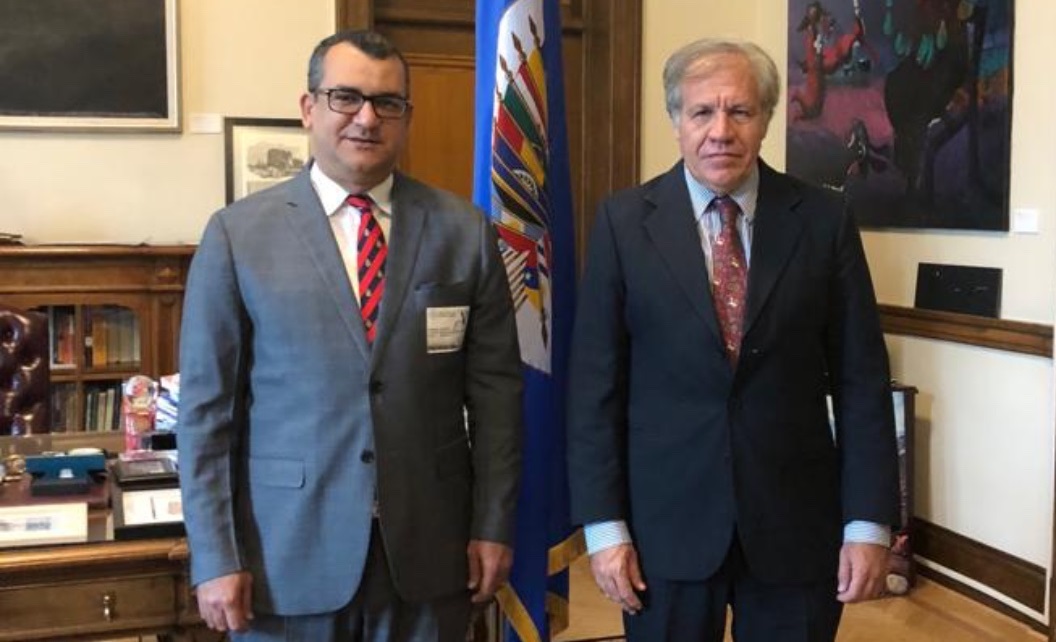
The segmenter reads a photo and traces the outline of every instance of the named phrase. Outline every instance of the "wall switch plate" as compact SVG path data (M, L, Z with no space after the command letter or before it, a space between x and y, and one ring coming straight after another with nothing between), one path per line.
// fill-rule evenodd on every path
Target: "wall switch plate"
M189 133L200 134L218 134L223 132L223 117L219 114L214 114L198 113L196 114L190 114L188 120L188 127Z
M1012 232L1020 234L1039 234L1039 214L1037 209L1018 208L1013 211L1011 227Z

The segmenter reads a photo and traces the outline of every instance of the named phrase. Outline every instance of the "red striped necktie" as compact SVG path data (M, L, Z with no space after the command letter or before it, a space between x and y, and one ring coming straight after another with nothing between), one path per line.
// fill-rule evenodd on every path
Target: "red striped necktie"
M718 210L721 218L721 230L712 247L712 295L721 330L726 353L731 364L737 364L742 340L747 279L747 264L744 250L737 227L737 216L740 212L740 207L731 197L715 197L713 203Z
M376 335L376 325L381 301L384 291L384 275L387 252L383 231L373 213L372 201L368 195L349 195L346 202L361 213L357 237L357 269L358 273L360 313L364 324L368 343L373 343Z

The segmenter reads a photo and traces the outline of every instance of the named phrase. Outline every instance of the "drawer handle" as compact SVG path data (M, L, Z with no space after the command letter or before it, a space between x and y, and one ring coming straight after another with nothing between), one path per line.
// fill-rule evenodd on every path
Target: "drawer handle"
M102 602L103 606L103 616L106 621L109 622L113 621L116 598L113 592L108 592L103 594Z

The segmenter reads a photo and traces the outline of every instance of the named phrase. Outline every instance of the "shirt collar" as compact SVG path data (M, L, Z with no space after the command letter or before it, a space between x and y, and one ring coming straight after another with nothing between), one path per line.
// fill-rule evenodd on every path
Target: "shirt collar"
M335 181L325 174L318 164L313 162L310 171L310 179L324 210L328 216L332 216L338 212L344 204L349 192ZM367 193L375 203L375 209L385 216L391 216L392 210L392 190L394 182L394 175L390 174L385 180L372 188Z
M740 186L728 194L740 207L748 224L753 223L758 195L759 179L759 171L757 163L749 175ZM684 164L684 175L689 192L695 218L698 222L714 198L720 196L695 179Z

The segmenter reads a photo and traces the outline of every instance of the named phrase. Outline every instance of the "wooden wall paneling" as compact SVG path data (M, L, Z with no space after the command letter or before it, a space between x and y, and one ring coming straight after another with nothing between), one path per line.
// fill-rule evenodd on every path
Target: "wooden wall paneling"
M568 157L573 213L573 232L576 241L574 245L576 256L580 256L578 224L589 205L586 200L586 162L585 151L588 146L588 127L585 102L586 86L583 61L585 48L585 40L582 34L568 34L567 29L562 41L562 52L564 56L564 89L566 96L565 114L567 127L568 149Z
M472 28L475 18L476 4L474 0L374 0L374 6L379 22L392 23L434 23L438 22L455 23L460 23Z
M346 28L372 28L374 23L373 13L374 9L374 3L368 0L336 0L335 5L336 16L335 23L339 29Z
M580 101L583 107L581 129L584 143L582 160L581 195L575 229L577 256L582 260L595 210L604 197L615 190L636 184L639 180L640 146L641 52L642 8L637 0L583 1L584 44L582 63L584 81Z
M438 57L409 54L408 61L411 71L412 100L414 108L408 144L400 161L401 169L418 179L471 199L472 187L474 124L474 61L471 57L457 56Z

